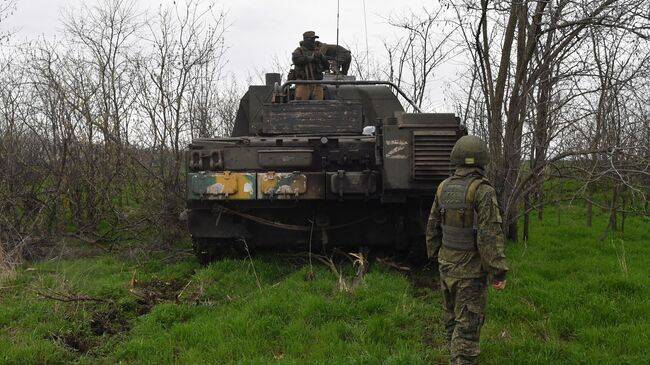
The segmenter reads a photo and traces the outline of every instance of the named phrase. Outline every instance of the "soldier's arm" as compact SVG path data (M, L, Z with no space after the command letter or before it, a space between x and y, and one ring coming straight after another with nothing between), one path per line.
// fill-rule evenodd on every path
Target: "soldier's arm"
M330 70L330 64L326 57L324 56L320 56L322 57L320 60L322 70L326 71Z
M339 45L334 45L321 43L320 49L322 53L329 57L333 58L338 57L340 61L344 61L351 62L351 52L343 46Z
M427 224L426 233L426 241L427 253L429 258L436 258L442 243L442 236L440 224L440 209L438 205L437 198L432 205L430 213Z
M477 245L481 259L482 265L484 270L493 275L495 281L504 281L508 270L505 254L505 241L501 225L502 221L494 188L486 184L482 184L477 191L476 200L478 215Z
M300 48L297 48L292 54L292 60L293 64L298 66L302 66L310 62L312 62L313 58L309 56L304 55Z

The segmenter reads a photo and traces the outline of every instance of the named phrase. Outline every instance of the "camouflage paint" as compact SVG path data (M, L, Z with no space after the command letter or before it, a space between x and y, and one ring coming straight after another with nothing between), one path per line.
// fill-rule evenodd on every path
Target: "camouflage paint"
M281 173L270 172L258 174L258 192L259 198L266 198L289 199L296 198L303 194L307 191L307 178L304 174L296 173Z
M188 173L188 199L193 200L251 200L256 199L256 173L237 173L226 171L225 172L209 173Z

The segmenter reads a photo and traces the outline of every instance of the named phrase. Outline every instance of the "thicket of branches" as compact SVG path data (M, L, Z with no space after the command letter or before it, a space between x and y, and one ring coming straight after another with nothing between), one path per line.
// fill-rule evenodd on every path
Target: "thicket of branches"
M591 224L593 203L610 212L609 229L618 230L617 217L626 213L647 213L650 189L650 2L642 0L540 0L492 1L448 0L386 19L395 28L398 39L385 41L386 62L376 64L374 73L362 68L362 76L388 78L402 86L412 99L422 106L430 105L432 95L441 95L430 83L445 62L461 64L459 76L446 94L454 101L456 113L472 132L488 141L492 161L487 172L498 193L504 218L504 228L509 239L518 239L519 219L524 216L523 238L529 237L528 216L534 209L542 216L544 206L559 197L545 197L543 186L550 178L565 177L579 182L573 198L585 200L587 208L587 224ZM356 64L364 65L365 57Z
M221 71L225 61L225 14L211 4L192 0L160 8L149 18L130 0L102 0L96 5L87 5L64 16L64 30L60 40L43 39L19 46L5 45L0 68L0 255L21 255L30 242L73 236L86 242L108 244L136 239L174 240L179 226L177 216L183 205L182 150L193 138L226 134L231 129L240 94L237 80ZM543 186L550 178L565 177L578 181L578 197L586 202L588 222L594 205L610 212L610 229L619 229L621 213L648 212L650 181L650 2L643 0L540 0L492 1L448 0L386 19L395 28L397 37L384 40L383 56L354 51L353 69L360 78L387 79L399 84L422 109L431 109L437 72L447 60L462 66L457 80L447 88L462 122L489 142L492 162L488 174L498 192L508 238L517 238L519 218L524 217L524 237L528 236L528 215L535 210L542 217L544 206L558 197L545 196ZM0 21L13 9L13 0L0 1Z
M61 39L53 40L44 39L16 47L5 53L0 70L0 238L5 255L21 255L30 242L73 236L86 242L108 244L131 240L174 240L178 228L178 215L183 206L182 151L193 137L217 135L231 128L238 100L231 92L236 85L220 71L224 62L226 24L223 12L212 5L190 0L186 3L159 8L155 16L148 18L129 0L104 0L95 5L85 5L64 16L64 31Z

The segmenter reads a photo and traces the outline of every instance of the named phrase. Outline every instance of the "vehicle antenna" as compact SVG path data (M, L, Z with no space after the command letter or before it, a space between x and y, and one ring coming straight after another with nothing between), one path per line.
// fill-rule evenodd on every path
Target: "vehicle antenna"
M338 75L339 63L339 57L338 52L339 54L339 35L340 15L340 0L337 0L337 18L336 39L335 57L336 63L337 73Z
M366 71L368 74L370 69L369 66L369 53L368 40L367 21L366 4L365 0L363 0L364 23L365 40L366 52Z

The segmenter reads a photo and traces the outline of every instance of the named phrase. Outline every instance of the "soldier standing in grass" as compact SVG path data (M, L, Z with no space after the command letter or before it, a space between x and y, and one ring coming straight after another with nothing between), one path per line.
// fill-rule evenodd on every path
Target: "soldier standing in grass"
M329 69L329 62L324 54L317 46L316 38L319 38L314 31L307 31L303 33L303 41L300 42L300 46L293 51L292 56L292 61L295 66L295 78L298 80L322 80L324 71ZM324 93L322 86L317 84L305 85L296 85L295 100L323 100Z
M476 364L480 350L479 345L480 330L484 322L487 299L488 280L491 279L493 288L503 290L506 285L506 274L508 270L504 252L504 237L501 226L502 221L495 191L484 176L489 157L486 143L476 136L465 136L457 141L451 153L451 161L457 166L454 175L441 183L438 188L428 221L426 237L427 249L429 257L438 261L443 305L443 317L452 365Z

